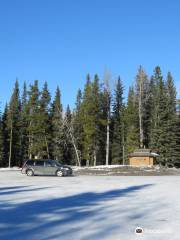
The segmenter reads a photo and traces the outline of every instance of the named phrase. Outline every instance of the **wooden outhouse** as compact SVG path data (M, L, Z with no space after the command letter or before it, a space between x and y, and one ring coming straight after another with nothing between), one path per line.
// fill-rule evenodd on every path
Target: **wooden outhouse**
M129 165L134 166L152 166L156 164L156 159L159 155L155 153L154 153L149 149L138 149L133 152L134 153L129 154Z

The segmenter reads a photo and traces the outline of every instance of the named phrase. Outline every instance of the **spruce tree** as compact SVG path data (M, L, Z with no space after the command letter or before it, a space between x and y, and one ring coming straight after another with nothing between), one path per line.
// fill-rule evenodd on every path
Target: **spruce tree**
M124 113L123 94L123 86L120 77L119 77L116 85L115 92L113 107L113 113L112 117L113 125L113 130L112 149L112 164L121 164L123 163L124 155Z
M168 104L168 102L164 80L160 79L159 92L159 107L157 125L156 132L154 132L158 135L156 135L157 143L156 142L157 150L160 154L159 161L164 165L166 165L167 161L167 150L166 146L167 138L167 134L166 130L167 128L168 114L167 110Z
M111 162L111 152L110 144L112 131L110 115L110 106L109 108L110 101L110 97L105 86L101 89L100 87L99 96L99 118L97 132L98 130L98 145L97 160L97 164L99 165L103 165L107 163L106 159L107 160L109 165ZM108 151L107 148L107 128L110 128L109 129L109 149ZM107 153L108 155L108 160L107 157Z
M49 158L50 156L50 143L51 139L50 126L51 128L50 119L50 101L51 99L47 84L45 81L42 91L40 93L38 86L38 82L36 79L33 86L32 84L30 87L29 95L29 99L27 107L29 112L29 116L28 121L29 122L27 130L28 130L29 140L29 158L37 157L38 158Z
M100 97L100 93L99 78L97 74L94 76L94 80L92 84L92 108L91 113L94 119L93 122L93 136L92 134L93 142L93 146L92 159L92 163L95 167L97 163L97 155L99 150L100 136L99 138L100 132Z
M50 149L51 135L50 128L51 130L50 113L50 104L51 98L50 93L48 89L48 85L46 81L41 92L39 104L40 104L39 113L39 126L41 126L41 128L39 132L39 140L40 138L39 146L39 150L41 157L46 158L50 158Z
M87 77L83 95L82 108L82 113L81 117L82 117L83 130L84 134L83 143L83 159L86 161L86 165L89 166L92 159L93 146L93 142L94 126L94 117L92 114L92 110L93 106L92 101L92 86L89 75L87 75Z
M65 120L64 131L65 143L63 159L63 163L70 165L75 165L76 162L75 159L76 158L75 153L73 146L73 142L71 141L74 141L73 136L71 124L72 124L72 114L69 105L68 105L65 113L65 117L64 122Z
M2 123L2 116L0 111L0 167L3 167L3 138Z
M6 103L3 114L2 115L2 142L3 140L2 149L2 165L3 167L7 167L8 165L9 147L9 142L8 125L7 117L8 113L8 106Z
M23 91L21 103L20 123L20 153L21 165L27 158L28 160L28 130L27 132L28 124L28 113L29 115L28 106L27 91L27 87L25 81L23 87Z
M63 119L63 115L62 117L63 111L61 101L61 95L59 87L57 87L54 100L51 107L51 115L52 133L52 142L51 146L53 158L58 161L62 162L63 160L63 155L64 147L63 149L64 143L64 130Z
M84 90L81 107L81 121L83 128L83 135L84 133L82 145L83 149L83 154L82 156L86 162L86 166L92 165L96 165L97 163L97 157L99 150L99 144L100 140L99 135L100 127L99 129L100 123L100 91L99 80L98 75L95 75L94 78L93 82L90 81L90 78L88 74Z
M160 80L161 82L163 81L162 79L161 70L159 66L157 66L154 71L154 75L151 77L151 81L150 84L152 97L151 106L151 120L150 143L150 149L151 147L154 151L158 151L158 145L157 147L158 139L159 122L159 118L160 98Z
M174 82L172 76L170 72L168 72L166 84L167 96L167 119L165 123L165 128L166 140L165 144L166 152L166 162L167 166L169 164L173 165L177 160L177 136L178 131L180 131L177 126L178 124L176 112L176 90L174 84Z
M177 115L176 117L176 121L174 126L175 138L175 146L173 146L173 153L175 167L177 165L179 168L180 166L180 115Z
M35 80L33 85L30 85L30 89L28 93L28 109L29 113L28 122L28 129L27 127L28 135L28 140L29 144L28 149L28 154L30 159L36 157L40 158L41 152L40 154L41 143L42 145L41 140L43 140L39 138L40 136L42 131L41 126L41 122L39 121L40 109L40 94L38 86L38 80Z
M135 149L139 147L139 129L138 112L138 108L135 94L134 87L130 87L129 90L128 94L128 98L127 105L125 109L125 117L124 115L125 121L125 151L126 159L127 161L128 154L133 152Z
M15 87L12 95L10 101L7 116L7 121L9 140L9 157L8 155L9 161L9 167L17 165L20 166L21 163L20 158L20 124L19 126L20 118L20 114L21 108L20 110L21 103L20 105L19 91L19 87L18 80L16 80Z
M72 124L73 128L74 136L77 146L78 154L79 154L80 162L82 161L83 143L83 138L84 134L83 132L82 115L82 108L81 110L82 104L82 93L80 89L79 89L77 93L76 101L75 106L74 112L72 118Z
M155 70L153 78L154 83L153 100L153 106L152 123L151 140L150 145L151 143L151 148L159 154L159 156L158 160L160 164L165 165L167 162L167 151L166 147L167 139L167 135L166 131L167 125L166 123L168 119L168 113L167 108L168 110L168 104L167 91L165 85L165 83L162 76L160 67L159 66L155 68Z

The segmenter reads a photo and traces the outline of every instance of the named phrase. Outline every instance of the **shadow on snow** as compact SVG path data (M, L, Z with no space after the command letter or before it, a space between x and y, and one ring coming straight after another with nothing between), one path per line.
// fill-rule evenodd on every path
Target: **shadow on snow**
M84 227L83 226L84 221L93 221L94 217L96 221L104 220L104 216L100 214L108 210L111 214L111 207L108 209L101 203L118 198L127 197L131 197L131 194L144 189L145 188L152 186L152 184L144 184L146 185L133 186L121 189L98 193L88 192L60 198L40 200L22 203L12 204L0 201L0 239L7 240L15 239L18 240L22 239L31 240L65 239L70 239L77 234L80 234ZM106 236L119 227L111 223L109 225L97 230L96 234L80 239L92 240L90 239L103 239L103 235ZM25 186L18 186L16 190L14 187L0 189L3 190L0 194L14 194L18 192L29 191L36 191L43 188L28 189L24 189ZM4 190L12 190L10 192ZM73 226L74 223L77 227ZM138 216L134 216L135 219Z

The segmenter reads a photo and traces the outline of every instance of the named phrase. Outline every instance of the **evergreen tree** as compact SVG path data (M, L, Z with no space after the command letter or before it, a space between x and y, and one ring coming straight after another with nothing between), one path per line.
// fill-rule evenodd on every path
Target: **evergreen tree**
M160 78L159 93L159 109L158 114L157 127L155 130L155 131L157 142L156 144L158 153L160 154L159 160L163 165L167 163L167 156L166 158L167 152L166 146L167 138L167 131L166 133L168 117L167 107L167 95L164 81L161 79Z
M152 116L152 126L151 145L152 149L159 153L159 163L163 165L167 163L167 159L166 155L167 155L166 143L167 139L166 130L167 127L166 122L168 119L168 113L167 108L168 110L168 104L167 91L165 87L165 83L161 74L161 70L160 67L155 67L155 72L153 78L154 83L153 102L153 108L154 110Z
M119 76L116 86L114 99L113 110L113 114L112 118L113 124L113 131L112 150L112 164L121 164L123 163L124 155L124 113L123 94L123 86L121 80Z
M95 130L94 127L94 117L92 114L92 110L93 106L92 101L92 86L89 75L87 75L87 77L84 91L83 95L82 110L82 120L84 136L83 141L83 158L86 162L86 165L89 166L92 158L93 146L93 135Z
M98 133L98 145L97 160L97 164L100 165L106 164L107 142L107 129L109 109L109 94L107 94L107 89L104 87L102 91L100 91L99 96L99 114ZM111 155L109 151L109 158L109 162L111 162ZM111 128L110 123L109 121L109 128ZM109 132L112 133L112 132L113 131Z
M83 144L82 142L83 148L83 157L86 162L86 166L92 165L96 165L97 161L97 156L99 149L99 140L100 110L100 90L98 74L94 76L94 80L92 83L88 74L87 78L83 96L83 100L81 106L81 121L83 128Z
M150 129L151 127L150 136L150 148L151 148L156 151L158 150L157 143L159 123L159 111L160 105L159 107L160 101L160 82L164 81L162 79L161 70L159 66L157 66L154 71L154 75L151 77L151 81L150 84L152 97L151 106L151 124Z
M28 129L27 127L29 141L28 154L30 159L31 159L36 156L36 157L40 158L41 156L40 157L41 141L42 139L39 138L39 134L40 136L42 131L41 127L41 123L39 119L40 117L40 94L38 86L38 80L35 80L33 85L30 85L30 89L28 93L29 97L28 106L29 115L28 120Z
M166 108L167 114L167 119L164 124L165 125L165 129L164 129L166 136L165 149L166 147L166 154L165 158L166 160L166 164L170 164L173 165L177 160L178 153L177 152L177 134L180 129L178 129L178 124L176 112L176 91L171 73L169 72L167 76L166 86L167 94L167 110Z
M27 90L27 88L26 83L24 82L22 98L21 103L21 107L20 120L19 125L20 123L20 153L21 165L27 158L28 160L28 134L27 130L28 126L28 113L29 115L28 108Z
M51 98L48 89L47 83L45 82L42 92L39 92L38 83L37 79L31 87L30 85L29 98L28 106L29 116L29 120L28 129L27 127L29 134L29 157L31 158L36 156L38 158L49 158L50 156L50 150L49 148L51 139L50 126L51 128L50 119L50 114L49 110L50 106L50 100Z
M92 163L95 167L97 163L97 155L99 150L100 136L99 138L100 132L100 93L99 78L97 74L94 76L94 80L92 84L92 108L91 113L94 119L93 122L93 136L92 134L93 142L92 160Z
M7 117L7 122L9 138L9 167L17 165L21 166L19 165L21 164L20 157L20 127L19 123L20 119L20 114L21 108L20 110L21 103L20 105L19 90L19 85L17 79L15 85L15 86L9 105Z
M2 126L2 120L1 111L0 113L0 167L4 166L3 165L3 132L2 129L3 131Z
M59 87L57 87L55 96L54 100L52 104L51 110L51 114L52 132L52 146L51 144L52 153L53 157L57 160L61 162L63 161L63 156L64 136L63 127L64 129L63 120L62 112L63 112L61 101L61 95Z
M39 132L39 141L40 139L39 146L39 152L42 158L50 158L50 149L51 135L50 128L51 130L50 113L50 105L51 97L48 89L48 85L47 82L45 82L40 96L40 102L39 100L40 105L39 114L39 124L41 127L41 128Z
M173 147L173 153L172 157L173 155L174 164L178 166L179 168L180 166L180 115L177 115L176 117L176 121L174 125L175 139L175 145Z
M75 165L76 161L75 160L75 154L72 142L74 140L72 139L73 135L71 126L72 120L72 116L71 111L69 105L68 105L65 113L65 117L64 121L65 121L64 129L65 145L63 159L63 163L65 163L69 165Z
M133 87L130 87L129 89L127 105L125 109L125 144L126 160L128 155L128 154L133 152L135 149L139 147L139 133L138 112L138 108L136 100L135 92Z
M7 117L8 113L8 106L6 103L5 107L2 117L2 137L3 141L2 150L2 165L3 167L7 167L8 165L9 147L9 142L8 125Z
M82 109L81 111L82 103L82 93L80 89L79 89L77 93L76 101L75 106L76 106L72 117L72 123L74 136L77 146L78 153L81 163L82 158L83 146L83 138L84 134L83 132L82 115Z

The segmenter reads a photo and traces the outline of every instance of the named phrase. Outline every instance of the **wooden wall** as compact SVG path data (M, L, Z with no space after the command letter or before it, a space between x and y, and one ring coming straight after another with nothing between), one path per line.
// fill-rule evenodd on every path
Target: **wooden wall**
M129 164L132 166L150 166L154 165L154 161L153 157L130 157L129 160Z

